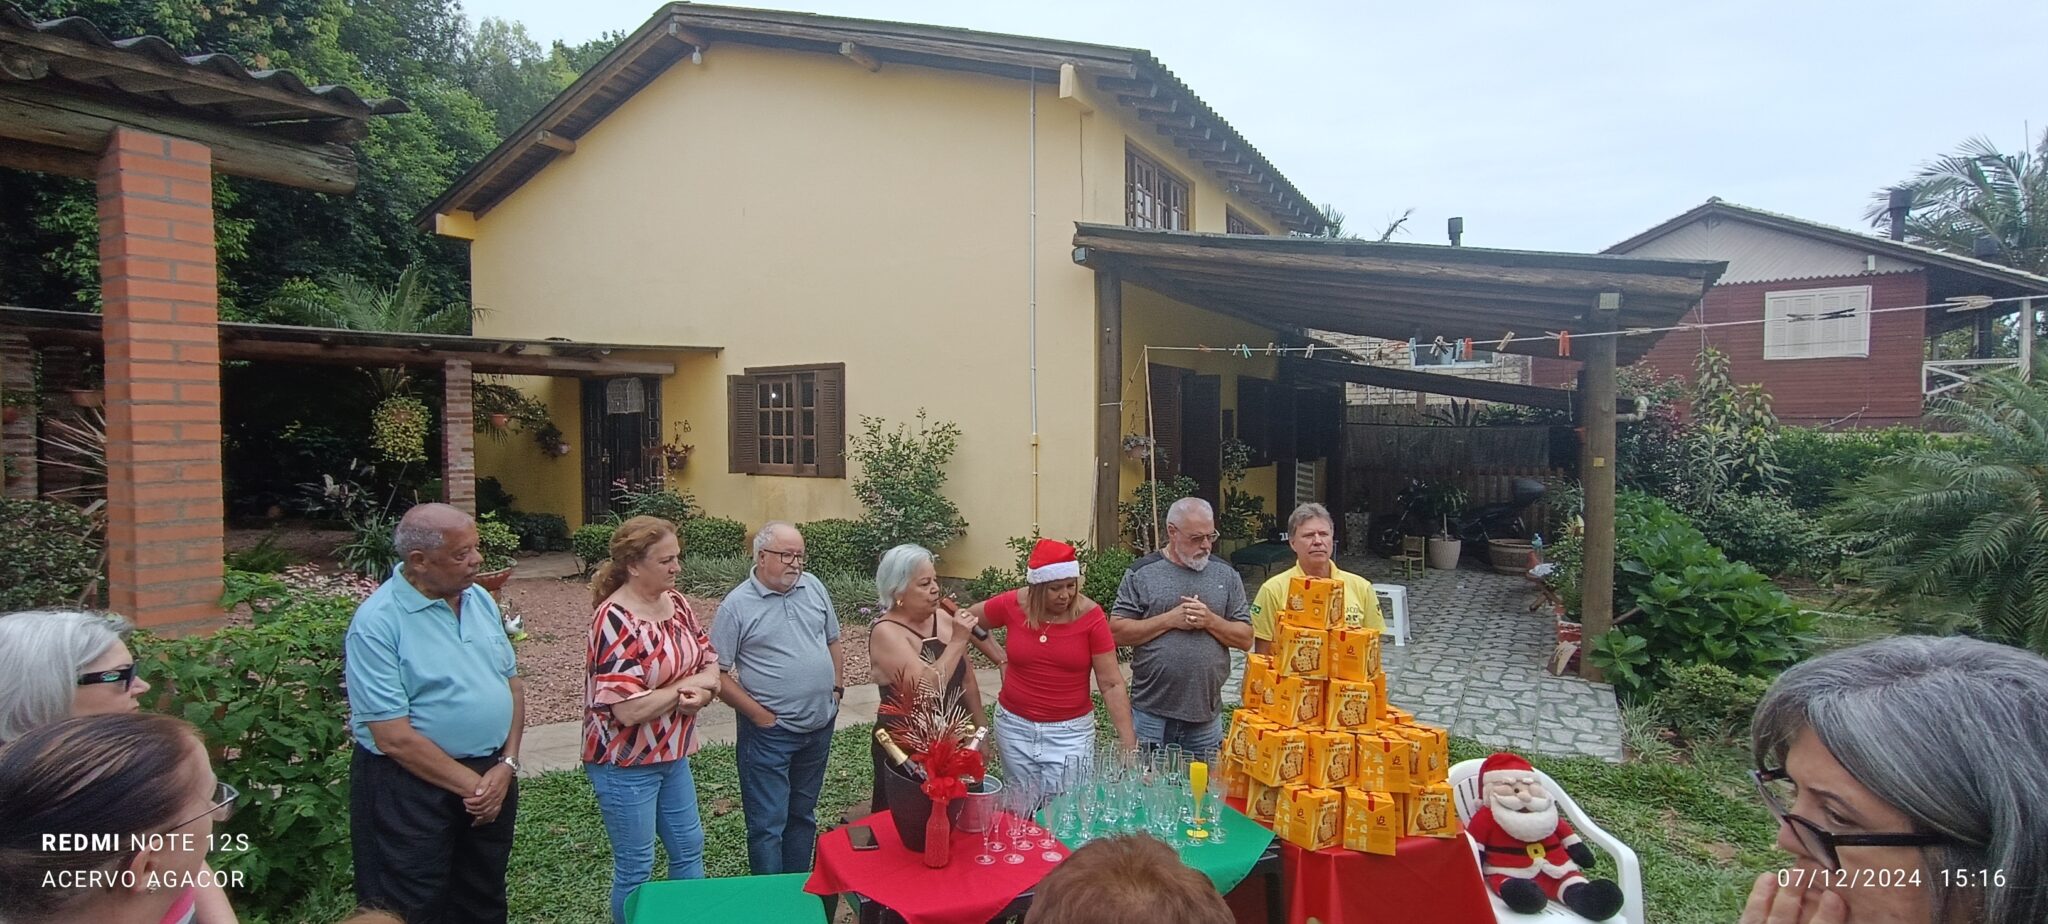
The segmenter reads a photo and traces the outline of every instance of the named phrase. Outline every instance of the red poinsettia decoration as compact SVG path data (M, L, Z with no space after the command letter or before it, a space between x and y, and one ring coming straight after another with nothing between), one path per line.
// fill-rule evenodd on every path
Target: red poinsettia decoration
M966 795L966 778L979 782L985 774L985 760L981 752L964 747L959 739L952 735L945 735L934 741L927 750L911 757L926 770L926 780L922 785L923 791L939 804Z

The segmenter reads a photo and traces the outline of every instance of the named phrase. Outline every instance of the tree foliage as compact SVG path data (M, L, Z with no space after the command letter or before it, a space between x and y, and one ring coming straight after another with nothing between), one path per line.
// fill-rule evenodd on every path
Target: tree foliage
M1906 238L1911 242L1965 256L1975 256L1977 240L1988 237L1997 247L1990 261L2035 273L2048 272L2048 129L2044 131L2034 150L2006 154L1985 137L1967 139L1955 151L1923 164L1913 177L1896 186L1912 191L1914 205L1906 223ZM1874 225L1882 225L1888 218L1889 189L1877 191L1865 215Z
M1867 574L1880 601L1947 600L1971 611L1981 635L2048 653L2048 385L2001 373L1986 376L1954 397L1930 400L1929 415L1967 434L1963 441L1906 448L1884 461L1845 492L1831 524L1839 533L1863 539Z

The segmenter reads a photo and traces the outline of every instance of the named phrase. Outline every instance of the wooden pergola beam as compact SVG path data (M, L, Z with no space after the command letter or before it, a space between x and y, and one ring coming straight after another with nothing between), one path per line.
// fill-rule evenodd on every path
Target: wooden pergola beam
M126 72L164 78L166 86L197 86L232 93L238 98L271 102L301 113L318 113L340 118L363 119L369 115L361 106L292 91L258 81L247 80L184 65L167 63L117 48L103 48L55 35L29 31L11 31L7 37L10 44L33 49L49 56L53 67L66 77L103 76Z
M1486 380L1453 375L1362 364L1353 362L1284 356L1281 365L1299 376L1316 380L1345 382L1404 391L1420 392L1568 412L1574 410L1576 394L1569 390ZM1633 411L1633 403L1615 400L1616 412Z
M535 133L534 143L554 150L561 154L572 154L578 149L575 141L552 131L542 130Z
M357 186L357 165L353 152L339 144L293 141L260 131L217 124L183 116L147 112L46 87L0 82L0 139L84 153L97 160L114 128L129 127L194 141L210 148L216 172L333 194L350 194Z
M870 53L854 42L842 42L839 46L839 54L862 67L871 73L878 72L882 63Z
M221 346L222 359L419 368L440 368L448 359L467 359L477 373L570 377L646 375L665 376L675 374L673 362L615 359L594 359L528 354L490 353L453 353L443 350L418 350L396 347L223 339Z

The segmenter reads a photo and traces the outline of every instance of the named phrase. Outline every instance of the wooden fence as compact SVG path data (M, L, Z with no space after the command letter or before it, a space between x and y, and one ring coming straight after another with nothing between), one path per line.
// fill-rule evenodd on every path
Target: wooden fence
M1348 505L1363 507L1374 514L1399 512L1398 494L1413 480L1453 483L1463 489L1471 506L1512 501L1513 482L1521 477L1552 481L1571 477L1571 472L1560 465L1576 449L1569 429L1541 425L1465 427L1370 424L1349 423L1344 428L1344 496ZM1531 531L1552 533L1550 514L1541 501L1522 515Z

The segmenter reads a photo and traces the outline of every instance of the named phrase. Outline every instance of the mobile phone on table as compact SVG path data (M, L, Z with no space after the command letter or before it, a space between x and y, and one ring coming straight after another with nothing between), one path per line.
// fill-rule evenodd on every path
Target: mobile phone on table
M865 851L879 849L873 830L869 827L864 825L854 825L849 827L849 838L852 848L857 851Z

